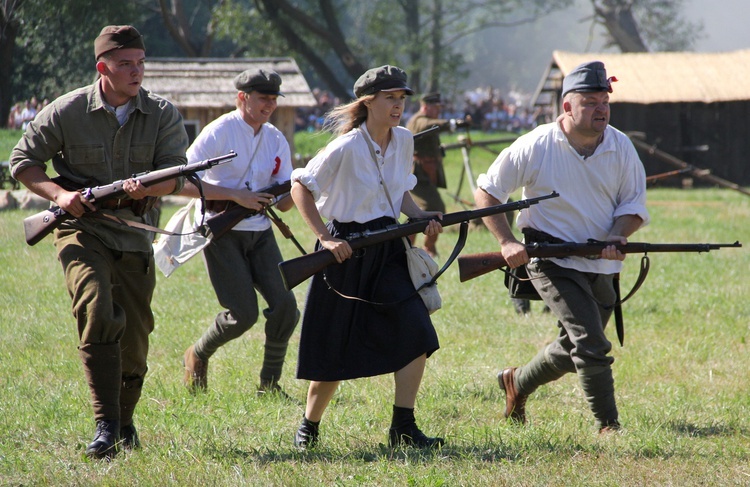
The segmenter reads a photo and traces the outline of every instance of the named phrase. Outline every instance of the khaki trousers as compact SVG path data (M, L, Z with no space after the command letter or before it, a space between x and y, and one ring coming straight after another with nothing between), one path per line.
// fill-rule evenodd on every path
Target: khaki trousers
M64 270L66 285L72 300L72 311L77 323L83 365L89 382L96 419L119 419L122 425L129 425L147 369L148 338L154 327L154 320L150 305L155 285L153 253L121 252L107 248L100 240L84 232L65 229L55 233L55 245ZM125 417L121 417L121 408Z

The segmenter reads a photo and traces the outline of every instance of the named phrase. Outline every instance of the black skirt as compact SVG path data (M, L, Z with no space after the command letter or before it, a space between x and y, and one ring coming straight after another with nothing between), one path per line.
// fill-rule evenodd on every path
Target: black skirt
M334 381L374 376L398 371L423 354L429 356L439 348L438 337L422 299L416 293L408 272L404 242L399 238L355 251L353 256L341 264L333 264L313 277L308 292L301 330L297 378L318 381ZM334 237L343 238L353 233L367 230L378 230L395 223L395 219L383 217L364 224L329 222L328 229ZM343 298L329 287L349 296L356 296L372 303ZM321 248L318 242L316 250Z

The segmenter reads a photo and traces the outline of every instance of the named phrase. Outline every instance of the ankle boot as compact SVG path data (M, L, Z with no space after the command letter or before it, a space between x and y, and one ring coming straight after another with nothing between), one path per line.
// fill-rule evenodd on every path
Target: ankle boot
M393 405L393 417L391 426L389 430L389 447L408 446L413 446L419 448L428 448L439 447L444 444L444 439L439 437L428 437L417 427L414 415L414 409L398 407Z
M94 459L111 459L116 455L119 430L119 422L116 420L104 420L97 421L96 431L93 441L87 447L85 452L88 457Z
M303 419L296 433L295 434L294 443L296 447L304 450L315 447L318 441L319 435L319 426L320 422L309 421L305 416Z
M122 427L119 433L121 445L122 449L130 451L140 449L141 445L137 431L134 425L130 424Z

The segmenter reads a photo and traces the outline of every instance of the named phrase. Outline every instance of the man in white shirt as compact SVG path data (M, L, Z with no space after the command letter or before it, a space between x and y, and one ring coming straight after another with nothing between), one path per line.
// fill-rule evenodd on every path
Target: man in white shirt
M626 243L626 238L647 223L645 172L634 147L626 135L609 125L610 112L609 95L613 78L607 78L604 64L595 60L577 67L563 79L563 114L553 123L543 125L523 136L502 152L485 174L480 175L475 196L478 208L505 202L513 191L522 187L522 199L557 192L561 196L520 212L517 223L527 242L585 242L589 239ZM619 424L611 365L614 359L608 355L612 346L603 332L617 299L612 278L620 271L625 256L612 245L604 249L599 259L576 257L530 260L523 244L515 238L506 219L500 215L484 218L485 223L498 240L503 256L511 268L525 265L536 290L558 320L559 336L525 366L505 368L498 375L499 384L506 394L506 418L525 423L525 404L529 395L542 385L555 380L567 373L576 373L600 433L619 430Z
M184 383L192 390L207 388L208 361L218 348L248 331L259 318L257 290L269 306L262 312L265 319L265 349L258 390L259 395L270 393L285 395L278 384L282 371L288 343L300 317L294 293L285 289L277 266L283 260L268 218L263 212L241 221L220 238L215 238L203 251L208 273L220 304L225 308L197 341L185 350L184 357ZM229 162L211 168L200 175L206 206L206 219L235 204L260 211L273 202L274 195L259 190L289 180L292 169L289 146L282 132L268 122L277 105L281 82L279 74L262 70L246 70L235 78L234 84L237 91L236 110L221 116L203 129L187 152L189 162L202 160L235 151L238 155ZM287 211L295 205L291 198L282 198L277 205L278 210ZM196 186L187 183L182 194L198 198L200 194ZM196 221L200 220L201 208L198 204Z

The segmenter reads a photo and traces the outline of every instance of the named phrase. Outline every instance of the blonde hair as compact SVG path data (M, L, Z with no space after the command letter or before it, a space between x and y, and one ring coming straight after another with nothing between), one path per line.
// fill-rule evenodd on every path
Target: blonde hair
M332 133L336 136L342 135L357 127L361 126L367 119L367 108L364 103L375 98L375 94L363 96L347 104L337 106L327 113L324 120L323 129Z

